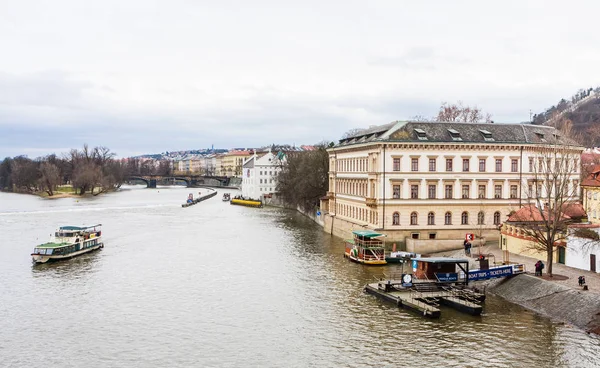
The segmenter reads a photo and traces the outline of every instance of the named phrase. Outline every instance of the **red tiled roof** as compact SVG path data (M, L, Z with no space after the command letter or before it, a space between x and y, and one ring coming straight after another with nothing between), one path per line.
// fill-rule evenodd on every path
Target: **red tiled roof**
M547 208L543 210L543 216L538 207L531 205L523 207L510 216L507 220L509 222L535 222L544 221L552 216L552 214L548 214ZM586 216L586 213L581 204L582 203L574 202L563 204L563 210L561 216L561 220L567 220L571 218L578 218Z
M600 179L599 181L600 175L599 176L600 170L600 165L595 165L590 172L590 174L583 180L581 184L582 186L595 187L600 187Z

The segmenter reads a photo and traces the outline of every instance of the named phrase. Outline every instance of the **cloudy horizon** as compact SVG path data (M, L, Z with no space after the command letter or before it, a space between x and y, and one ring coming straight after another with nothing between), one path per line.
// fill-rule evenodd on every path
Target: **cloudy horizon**
M55 1L26 1L4 3L0 8L0 134L0 158L24 154L33 158L84 146L106 146L121 157L149 153L206 148L258 147L276 143L298 145L337 140L346 130L408 119L417 115L434 117L442 102L462 102L491 113L496 123L517 123L529 120L530 111L539 113L582 88L600 86L600 77L594 72L600 60L600 36L590 31L600 5L589 0L568 4L556 1L448 2L370 1L225 1L214 3L203 1Z

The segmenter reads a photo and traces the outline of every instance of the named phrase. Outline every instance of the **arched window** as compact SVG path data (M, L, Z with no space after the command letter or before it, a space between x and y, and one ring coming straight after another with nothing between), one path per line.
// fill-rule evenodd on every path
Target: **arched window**
M494 225L500 225L500 212L495 212L494 215Z
M434 225L435 223L435 216L434 212L429 212L427 218L429 219L427 221L428 225Z
M478 225L480 225L484 224L484 222L485 216L483 211L480 211L478 214Z
M400 225L400 216L398 212L394 212L393 215L393 225Z
M446 212L445 215L445 225L451 225L452 223L452 216L451 212Z
M417 225L418 223L418 216L416 212L412 212L410 216L410 224L413 225Z
M464 225L468 225L468 212L463 212L461 215L461 224Z

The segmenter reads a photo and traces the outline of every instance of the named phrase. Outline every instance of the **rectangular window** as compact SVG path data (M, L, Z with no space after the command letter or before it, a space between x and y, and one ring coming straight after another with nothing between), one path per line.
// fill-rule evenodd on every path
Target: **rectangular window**
M451 185L446 185L445 188L445 197L446 199L450 199L452 198L453 186Z
M463 166L462 171L464 172L468 172L469 170L469 159L463 159Z
M486 186L484 185L479 185L478 188L478 198L485 198Z
M479 159L479 171L481 172L485 172L486 170L486 159Z
M533 158L529 158L529 172L533 172L534 170L534 162Z
M510 188L510 198L517 198L517 194L518 186L516 185L511 185Z
M494 190L494 198L498 199L501 198L502 198L502 185L495 185Z
M262 175L262 171L261 172L260 170L259 175Z
M418 158L411 158L411 171L418 171Z
M511 172L517 172L518 170L518 160L516 159L512 159L511 162Z
M449 172L453 171L453 159L449 158L450 159L446 159L446 171L450 171Z
M393 171L400 171L400 158L393 158Z
M411 199L418 199L418 185L411 185Z
M495 162L495 172L502 172L502 159L496 159Z
M464 199L468 199L469 197L469 185L462 185L462 198Z
M260 179L260 184L264 183L263 182L263 179Z
M436 170L436 159L434 158L430 158L429 161L429 171L431 172L435 172Z
M400 197L400 185L393 185L393 198L395 199L399 199Z
M411 236L412 239L419 239L419 233L412 233Z
M436 239L436 233L429 233L429 239Z
M428 198L431 199L435 199L436 197L436 185L429 185L428 188Z

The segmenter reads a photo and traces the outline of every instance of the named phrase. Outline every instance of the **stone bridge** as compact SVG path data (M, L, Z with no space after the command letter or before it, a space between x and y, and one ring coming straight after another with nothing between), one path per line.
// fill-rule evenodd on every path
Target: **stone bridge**
M219 176L188 175L142 175L138 176L132 176L128 177L128 180L137 180L145 182L148 188L156 188L157 182L174 181L184 181L188 187L192 187L198 185L203 185L207 179L215 180L219 182L221 186L228 186L230 182L231 177Z

